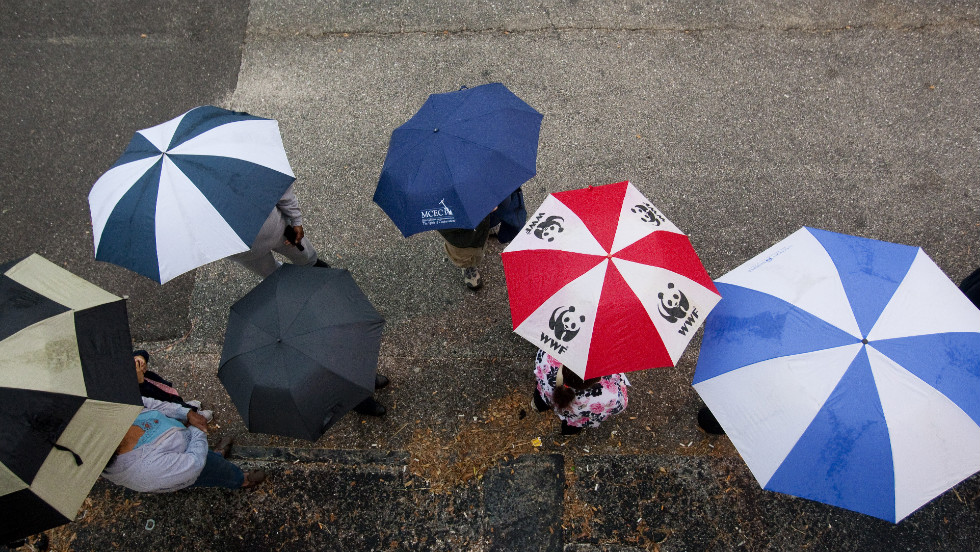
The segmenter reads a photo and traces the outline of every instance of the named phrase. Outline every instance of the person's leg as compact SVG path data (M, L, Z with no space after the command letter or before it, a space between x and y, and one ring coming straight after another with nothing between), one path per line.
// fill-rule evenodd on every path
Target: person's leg
M239 467L227 460L220 453L209 451L207 455L205 466L198 478L190 487L218 487L232 489L236 489L241 488L245 480L245 474Z
M539 412L543 412L550 409L550 407L546 401L542 398L539 391L535 385L535 387L532 398L535 409Z
M462 248L452 245L447 240L444 244L445 251L451 262L462 270L464 282L468 288L475 291L482 286L482 277L477 268L484 255L484 247L472 247Z
M276 260L271 252L268 252L263 255L251 258L244 258L237 256L232 256L228 258L237 263L250 270L259 276L264 279L274 272L278 267L280 263Z

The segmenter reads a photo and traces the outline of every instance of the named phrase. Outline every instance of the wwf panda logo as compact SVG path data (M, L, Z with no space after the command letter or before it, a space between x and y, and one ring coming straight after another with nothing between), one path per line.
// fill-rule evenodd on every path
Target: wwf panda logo
M662 292L657 295L660 300L658 307L660 315L670 323L674 323L686 317L690 308L690 304L685 294L675 288L674 283L668 283L667 290L667 294Z
M575 316L575 306L559 307L554 310L549 322L549 328L553 330L556 339L567 342L574 338L582 330L582 325L587 318L583 315Z
M661 214L648 203L641 204L638 204L631 208L631 212L641 215L641 221L654 224L656 226L660 226L662 222L666 220L664 216Z
M564 220L562 216L552 215L537 224L533 232L536 237L549 242L553 242L557 235L564 231L562 224Z

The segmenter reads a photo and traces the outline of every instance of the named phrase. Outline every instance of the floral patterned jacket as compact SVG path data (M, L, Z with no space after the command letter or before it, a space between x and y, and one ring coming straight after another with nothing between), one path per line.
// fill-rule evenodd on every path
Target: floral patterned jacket
M627 387L629 382L625 375L621 373L601 377L599 381L589 389L576 390L576 396L566 408L561 409L554 405L553 398L557 375L562 363L540 349L536 355L535 374L537 381L537 389L542 399L551 406L559 417L572 427L594 427L608 418L623 411L628 403Z

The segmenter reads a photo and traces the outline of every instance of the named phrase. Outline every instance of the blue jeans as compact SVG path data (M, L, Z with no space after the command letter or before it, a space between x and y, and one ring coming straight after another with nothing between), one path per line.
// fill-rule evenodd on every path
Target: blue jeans
M207 455L205 465L201 473L195 482L190 487L217 487L233 489L241 488L244 481L244 473L239 467L225 459L222 455L210 450Z

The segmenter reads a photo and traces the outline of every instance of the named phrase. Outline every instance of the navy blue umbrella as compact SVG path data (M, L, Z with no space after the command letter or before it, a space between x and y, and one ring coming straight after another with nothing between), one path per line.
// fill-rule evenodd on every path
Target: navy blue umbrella
M454 228L473 228L502 201L536 173L536 158L542 115L498 82L452 92L431 95L412 118L393 132L374 198L406 237L421 231Z

